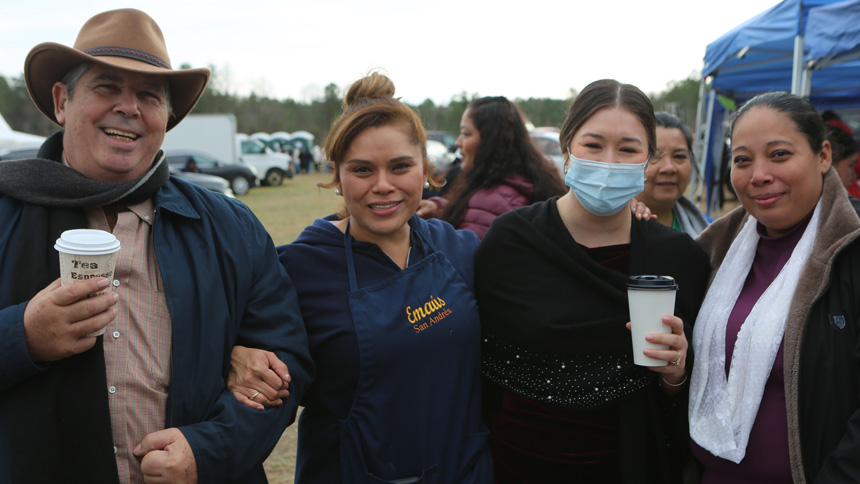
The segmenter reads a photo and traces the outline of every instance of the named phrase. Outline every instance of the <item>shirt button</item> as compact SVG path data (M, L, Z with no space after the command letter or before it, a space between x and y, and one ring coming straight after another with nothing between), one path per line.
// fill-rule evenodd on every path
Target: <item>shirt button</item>
M116 389L115 386L110 386L108 390L109 392L109 393L113 394L116 393Z
M113 446L113 450L114 454L117 454L118 450L116 446Z
M118 287L120 285L120 281L118 280L113 280L113 283L112 283L114 287Z
M120 337L120 332L118 331L114 331L112 334L112 335L115 339Z
M145 220L150 220L151 217L147 215L145 216L144 217Z

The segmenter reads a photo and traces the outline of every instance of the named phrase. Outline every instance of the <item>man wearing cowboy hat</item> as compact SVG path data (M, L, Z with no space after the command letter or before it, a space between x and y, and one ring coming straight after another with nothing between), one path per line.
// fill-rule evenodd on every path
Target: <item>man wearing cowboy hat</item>
M83 26L73 48L51 43L36 45L26 59L24 77L32 99L44 114L64 128L44 142L37 159L0 163L0 482L266 482L262 463L294 416L299 398L308 385L313 369L294 289L264 228L245 205L170 177L161 145L165 132L181 121L194 106L208 83L209 69L172 70L161 30L150 17L136 9L101 12ZM245 407L224 389L232 347L237 344L266 349L289 365L292 381L282 406L259 411ZM88 228L110 231L122 242L112 282L99 277L61 286L54 242L65 229ZM86 298L111 284L115 291ZM89 334L106 327L103 337ZM285 372L276 379L291 380Z

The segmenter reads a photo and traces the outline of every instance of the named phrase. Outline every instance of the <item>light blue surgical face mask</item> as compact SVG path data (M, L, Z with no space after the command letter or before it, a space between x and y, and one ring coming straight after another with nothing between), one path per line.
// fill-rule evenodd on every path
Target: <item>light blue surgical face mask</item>
M645 179L644 172L647 162L639 164L612 163L584 160L570 156L570 163L565 179L565 184L573 190L577 198L586 210L595 215L606 216L616 214L627 205L632 198L643 191Z

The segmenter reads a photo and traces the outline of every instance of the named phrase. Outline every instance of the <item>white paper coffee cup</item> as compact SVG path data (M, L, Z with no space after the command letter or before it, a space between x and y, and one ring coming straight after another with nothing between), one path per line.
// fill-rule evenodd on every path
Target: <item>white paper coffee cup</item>
M59 253L61 284L67 284L96 277L104 277L112 282L116 261L117 253L120 249L120 243L113 234L104 231L91 229L76 229L63 232L54 247ZM110 284L103 290L89 295L88 297L93 297L113 290L114 285ZM104 333L104 328L90 335L97 336Z
M628 277L628 298L630 317L634 364L642 366L666 366L667 361L648 357L643 354L643 350L647 348L662 350L668 349L668 346L651 344L646 339L646 335L650 333L671 333L671 327L662 322L663 315L674 315L675 296L678 288L673 277L666 276L658 276L645 275Z

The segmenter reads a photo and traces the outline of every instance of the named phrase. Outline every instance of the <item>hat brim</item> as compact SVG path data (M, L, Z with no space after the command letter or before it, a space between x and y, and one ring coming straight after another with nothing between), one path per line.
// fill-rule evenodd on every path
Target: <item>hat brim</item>
M198 102L208 83L211 73L209 69L203 68L175 70L167 69L129 58L109 56L93 56L58 43L41 43L33 48L28 55L24 67L24 80L31 98L42 113L59 125L55 116L52 90L55 83L61 80L68 71L84 61L143 74L163 76L169 84L172 109L172 114L168 120L166 130L170 130L180 122L193 108Z

